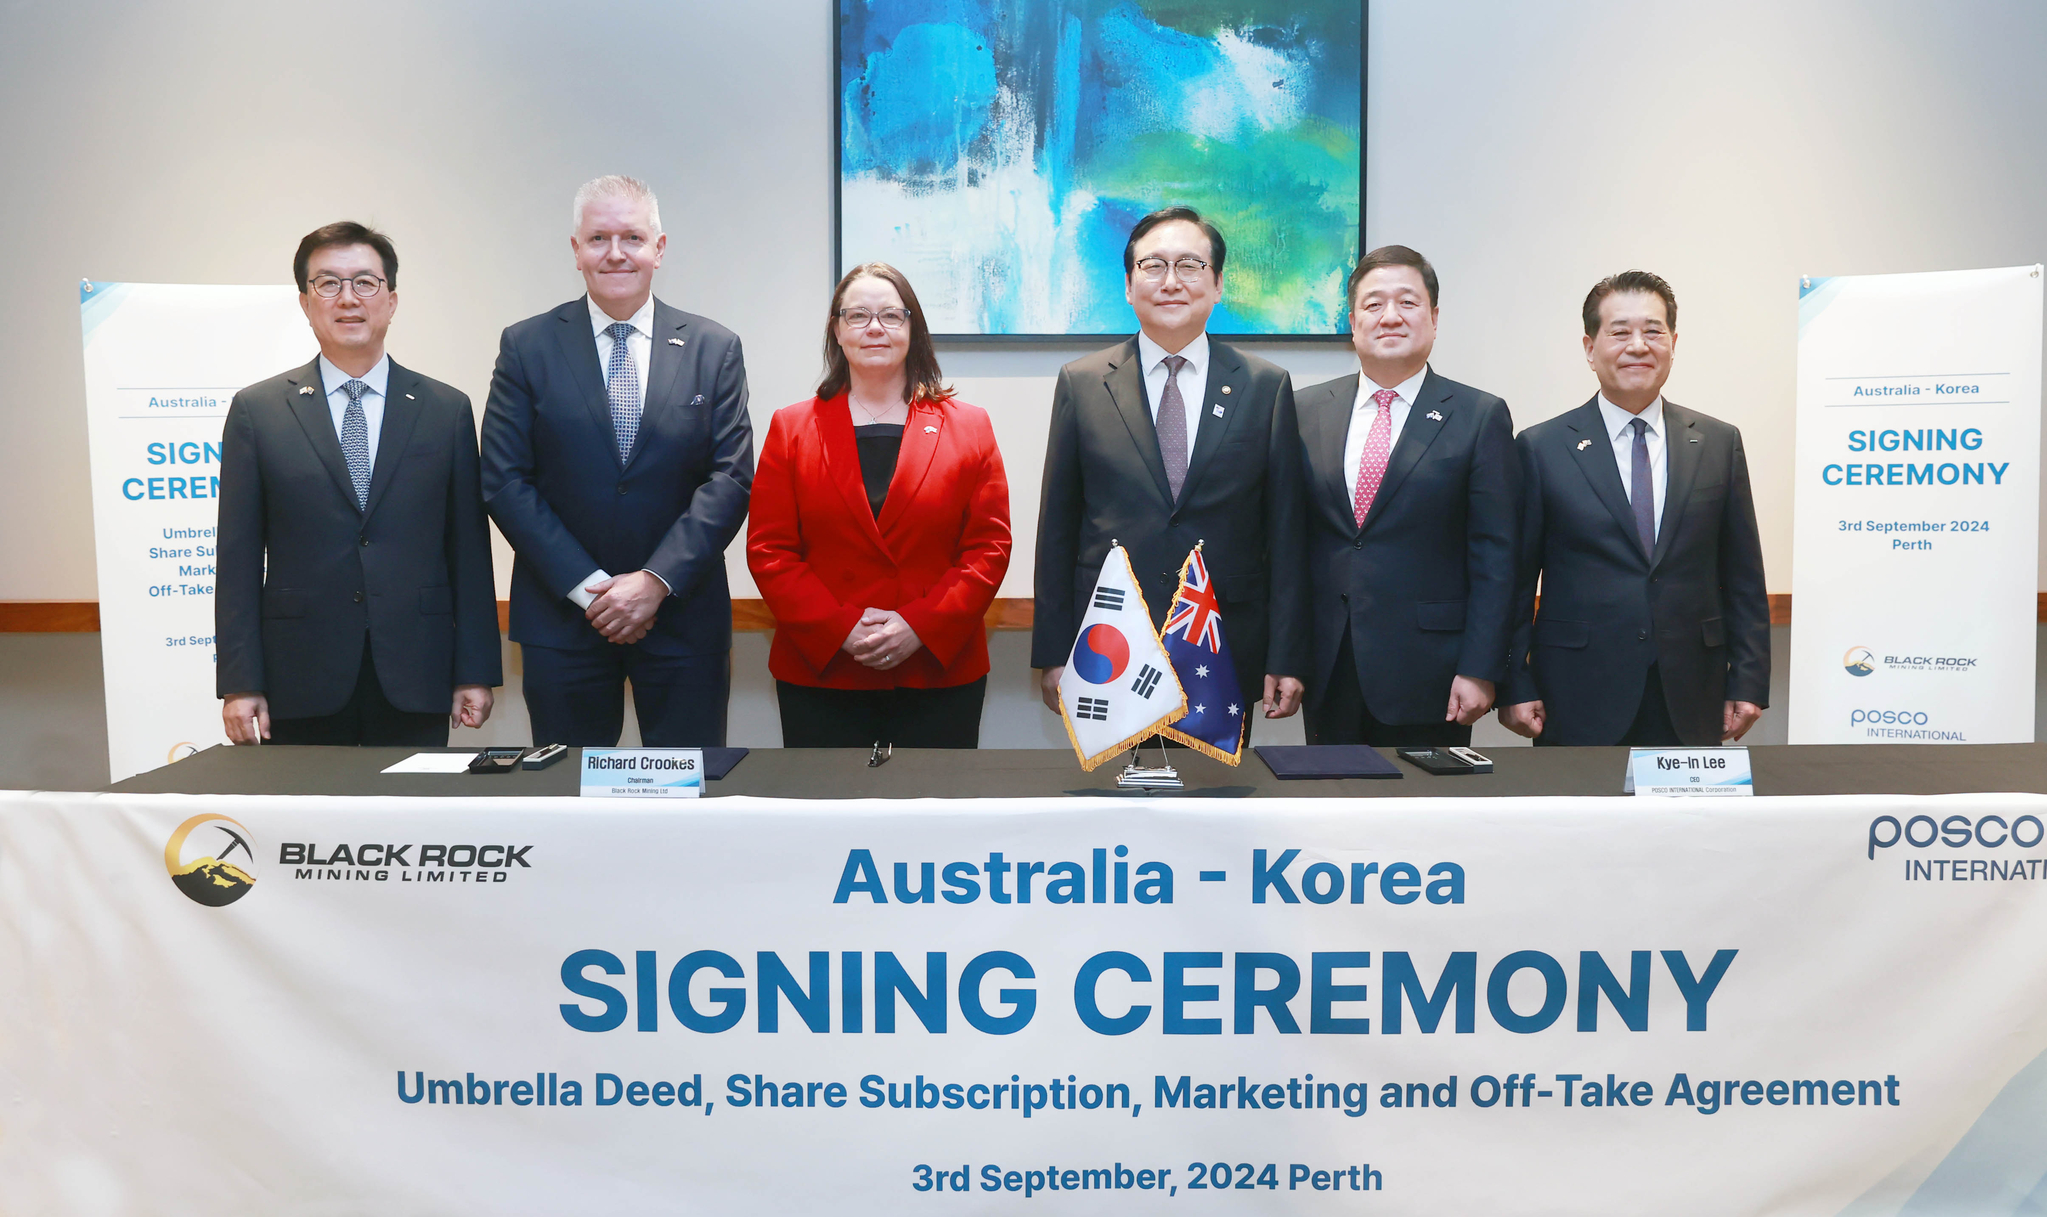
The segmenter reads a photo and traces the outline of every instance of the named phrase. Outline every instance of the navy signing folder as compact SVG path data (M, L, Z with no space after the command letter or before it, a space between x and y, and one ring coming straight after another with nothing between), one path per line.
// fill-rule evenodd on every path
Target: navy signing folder
M1277 779L1286 780L1356 778L1402 778L1402 774L1392 761L1367 745L1308 745L1290 746L1266 745L1253 748Z

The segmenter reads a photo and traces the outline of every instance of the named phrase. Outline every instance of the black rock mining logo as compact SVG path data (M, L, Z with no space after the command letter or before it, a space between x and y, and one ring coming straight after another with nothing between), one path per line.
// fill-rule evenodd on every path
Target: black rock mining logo
M231 904L246 894L255 884L255 853L248 830L228 816L204 813L184 821L171 835L165 847L165 865L174 885L191 900L205 906L219 907Z

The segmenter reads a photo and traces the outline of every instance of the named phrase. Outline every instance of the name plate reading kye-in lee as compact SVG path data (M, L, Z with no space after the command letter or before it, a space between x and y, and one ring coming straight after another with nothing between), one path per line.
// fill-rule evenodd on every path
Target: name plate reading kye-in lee
M585 797L648 797L697 798L702 790L704 767L702 749L608 749L582 748L580 794Z
M1627 781L1623 791L1638 795L1713 796L1753 796L1749 751L1745 746L1697 748L1631 748Z

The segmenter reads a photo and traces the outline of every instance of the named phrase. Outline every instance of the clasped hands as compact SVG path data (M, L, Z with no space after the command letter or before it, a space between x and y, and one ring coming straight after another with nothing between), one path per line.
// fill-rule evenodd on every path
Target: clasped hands
M655 615L670 593L668 586L650 571L640 570L592 582L583 588L596 597L585 611L586 619L611 643L626 645L638 642L650 631Z
M841 648L862 665L878 670L889 670L899 665L923 647L921 640L903 617L896 611L870 607L865 609Z

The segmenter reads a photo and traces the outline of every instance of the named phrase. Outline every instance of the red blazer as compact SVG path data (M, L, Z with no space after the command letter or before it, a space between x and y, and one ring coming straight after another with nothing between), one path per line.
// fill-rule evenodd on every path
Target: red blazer
M970 683L989 672L984 618L1007 569L1011 547L1006 475L986 411L957 401L911 403L895 471L878 522L866 496L846 395L794 404L775 413L754 474L747 545L748 565L777 623L769 659L771 674L792 684L843 689L938 688ZM861 665L841 648L866 607L896 610L925 645L895 669L880 671Z

